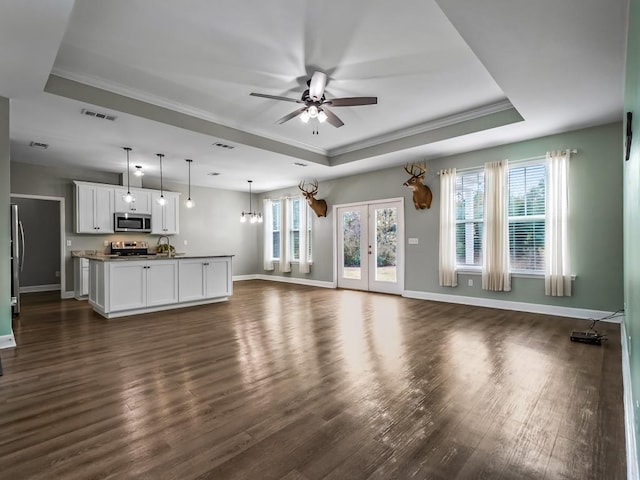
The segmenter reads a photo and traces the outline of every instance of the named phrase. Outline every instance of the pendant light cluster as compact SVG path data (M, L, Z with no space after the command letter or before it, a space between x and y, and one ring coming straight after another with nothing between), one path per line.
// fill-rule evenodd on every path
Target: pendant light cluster
M130 147L122 147L122 149L126 151L127 173L127 193L123 196L123 200L127 203L135 202L135 198L130 189L130 153L133 149ZM164 196L163 175L163 162L164 154L159 153L155 155L159 158L160 170L160 196L157 200L157 203L162 206L166 205L167 200ZM187 159L184 161L188 162L188 198L185 202L185 206L188 208L192 208L195 204L191 197L191 165L193 161L192 159ZM141 165L135 165L134 175L140 177L144 175Z
M262 223L263 219L262 214L252 211L252 192L251 188L253 180L247 180L249 184L249 212L241 212L240 223L246 223L248 218L250 223Z

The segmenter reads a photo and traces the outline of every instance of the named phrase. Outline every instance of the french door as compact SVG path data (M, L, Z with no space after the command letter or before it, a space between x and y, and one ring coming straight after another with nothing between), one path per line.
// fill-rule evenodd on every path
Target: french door
M341 206L336 209L337 229L337 287L342 288L365 290L386 293L401 294L404 287L404 250L403 199Z

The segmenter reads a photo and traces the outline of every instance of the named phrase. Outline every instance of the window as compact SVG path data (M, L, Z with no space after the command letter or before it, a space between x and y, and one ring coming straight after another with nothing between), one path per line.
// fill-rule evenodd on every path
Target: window
M544 256L545 240L545 216L546 168L543 160L522 164L510 165L508 181L509 197L508 203L509 237L511 271L523 273L543 273L545 268ZM456 180L456 263L458 269L480 268L482 264L484 197L484 174L482 169L458 173Z
M456 226L456 256L458 268L473 267L482 267L482 246L484 203L484 172L479 170L457 175L455 192Z
M289 228L289 240L291 248L290 261L300 261L300 215L305 214L306 212L307 240L307 249L308 261L311 261L311 236L311 219L310 215L311 209L302 207L307 207L306 201L300 197L297 197L290 199L289 204L290 209L289 216L290 223Z
M545 236L545 212L546 170L544 162L525 165L518 165L509 168L508 186L509 190L508 210L509 222L509 238L511 270L515 272L536 272L543 273L545 267L544 258Z
M301 215L306 215L306 238L307 261L311 263L312 247L312 223L311 210L302 196L277 200L269 200L267 204L271 214L265 217L265 257L268 262L281 260L281 244L287 249L284 253L286 262L300 262L300 228L305 222L301 222ZM269 236L271 240L271 246L269 242Z
M278 200L274 200L271 205L272 211L272 224L271 228L272 244L272 260L280 260L280 241L281 219L281 202Z

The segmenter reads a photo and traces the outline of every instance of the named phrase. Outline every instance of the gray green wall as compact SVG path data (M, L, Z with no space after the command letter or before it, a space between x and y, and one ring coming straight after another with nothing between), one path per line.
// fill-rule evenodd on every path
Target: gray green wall
M239 221L239 215L248 203L248 193L198 187L192 187L192 197L196 203L195 208L189 210L180 201L180 234L171 237L171 243L176 245L177 251L195 254L228 254L235 255L233 262L233 275L243 275L255 273L257 266L257 236L253 233L248 235ZM153 235L131 234L105 235L86 235L73 233L74 217L74 191L73 180L110 184L119 184L119 175L93 170L70 168L46 167L19 162L26 159L17 159L11 165L11 193L58 197L65 198L65 230L66 240L71 240L71 246L65 246L65 260L66 284L64 290L68 292L73 291L73 262L70 251L77 250L88 250L107 251L104 242L127 239L147 240L150 245L155 245L158 237ZM165 190L182 192L181 200L186 198L187 185L164 183ZM141 185L146 188L159 188L154 179L149 178ZM186 239L189 245L183 244Z
M405 245L405 290L420 292L456 295L607 311L614 311L623 307L622 268L622 171L618 160L622 152L620 141L622 124L615 123L433 160L428 162L429 174L425 181L433 191L434 198L430 211L416 211L412 203L410 190L401 185L408 177L401 166L319 183L319 198L324 198L330 206L328 218L313 218L314 263L310 275L299 275L294 264L292 274L281 274L277 270L261 274L296 277L329 282L333 281L333 216L330 207L340 204L398 197L405 197L405 224L406 238L419 238L419 245ZM513 278L511 292L487 292L481 289L480 277L476 275L459 275L459 287L453 288L440 287L438 283L439 191L437 170L450 167L463 168L482 166L484 162L506 158L515 160L545 155L546 151L561 148L578 148L578 153L572 156L571 171L571 219L570 223L573 269L577 277L574 283L574 296L561 298L545 296L543 278ZM259 197L275 198L284 194L298 194L297 187L267 193ZM466 287L468 278L474 279L474 287ZM262 250L258 265L262 265ZM594 225L599 227L594 235Z
M10 194L10 155L9 118L10 106L9 99L0 96L0 227L0 252L4 252L0 257L0 336L12 335L11 294L11 267L8 253L10 249Z
M640 31L640 0L630 0L625 92L625 112L633 112L635 118L633 122L635 132L629 161L620 160L624 165L624 228L625 232L624 249L625 267L624 271L625 311L624 319L630 356L629 361L631 377L636 439L640 439L640 409L637 404L640 399L640 250L639 246L640 236ZM640 449L636 453L640 462Z

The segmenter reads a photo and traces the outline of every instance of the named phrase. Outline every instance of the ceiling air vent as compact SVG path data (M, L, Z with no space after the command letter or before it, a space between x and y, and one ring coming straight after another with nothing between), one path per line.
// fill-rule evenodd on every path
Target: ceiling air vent
M81 114L97 118L111 121L115 121L118 117L110 114L109 114L98 112L91 110L86 109L82 109Z
M299 162L295 162L291 164L294 166L299 167L305 167L309 165Z
M220 142L216 142L212 144L215 147L226 149L233 149L236 147L234 146Z
M212 173L208 173L207 175L212 176L217 176L221 174L218 172L210 172Z
M29 144L30 147L35 147L45 149L46 149L50 146L48 144L39 142L31 141Z

